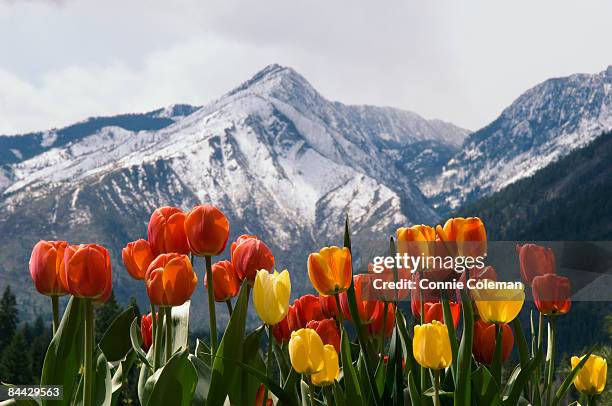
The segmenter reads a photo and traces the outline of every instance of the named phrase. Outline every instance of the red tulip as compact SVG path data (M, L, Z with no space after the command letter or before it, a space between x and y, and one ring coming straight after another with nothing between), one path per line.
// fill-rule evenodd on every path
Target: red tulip
M152 251L155 256L165 253L171 253L188 254L190 251L185 230L185 224L186 214L177 208L168 206L157 208L152 214L148 226L148 238Z
M112 274L109 254L105 247L95 244L85 244L81 245L68 245L65 250L64 257L64 270L60 275L60 279L66 291L77 297L94 299L97 302L105 302L110 296L112 289Z
M260 384L258 391L256 395L255 406L262 406L265 394L265 386L262 384ZM265 406L273 406L273 399L268 398L266 401Z
M289 308L293 307L288 314L288 322L290 331L295 331L306 327L307 322L314 320L322 320L326 318L324 314L318 297L311 294L307 294L294 301L294 304Z
M378 307L374 319L372 323L368 325L368 329L371 335L378 337L381 335L384 321L385 329L384 333L385 337L391 336L395 325L395 307L391 304L387 304L387 314L385 320L384 311L384 302L378 302Z
M356 300L357 307L362 324L368 324L374 321L376 314L377 308L380 302L375 300L363 300L363 274L358 274L353 277ZM345 319L352 321L352 320L348 303L348 298L346 292L340 293L340 304Z
M558 315L567 313L571 307L571 285L569 279L555 274L548 274L534 277L532 281L532 291L535 304L539 312L545 315Z
M338 354L340 354L340 333L337 325L334 319L325 319L321 320L311 320L306 324L306 328L314 329L321 338L324 344L329 344L333 346Z
M60 296L64 295L68 292L61 283L61 274L64 268L64 253L68 243L64 241L47 241L41 240L34 246L29 263L30 273L35 286L39 293L50 296Z
M497 331L496 330L496 325L487 323L482 320L476 320L474 327L473 353L476 360L482 363L488 364L492 363L495 351ZM501 324L503 330L502 347L502 360L506 362L512 351L514 340L511 328L506 324Z
M232 262L240 280L248 279L250 281L254 281L257 271L264 269L270 272L274 269L274 257L271 251L263 241L255 238L247 238L236 246L232 254Z
M197 284L197 277L192 268L191 262L187 256L175 253L159 255L150 265L145 276L147 291L151 304L162 306L179 306L189 300Z
M328 318L336 318L338 315L338 310L336 300L334 296L323 296L319 295L319 300L323 314Z
M234 267L230 261L220 261L212 264L212 269L213 285L215 301L219 302L223 302L237 295L240 288L240 281L235 271ZM205 273L204 283L207 288L208 286L207 275Z
M411 309L414 316L420 316L421 312L421 291L422 293L424 302L439 302L441 298L439 289L420 289L420 282L421 278L427 279L431 282L446 282L455 280L457 277L457 273L452 270L431 270L433 271L417 272L413 273L411 278L414 284L415 288L411 290ZM447 290L446 292L449 298L454 292L454 290Z
M143 280L148 267L155 257L153 253L149 241L142 239L128 243L122 250L122 259L127 271L134 279Z
M444 323L443 307L441 302L427 302L424 304L425 314L425 318L424 316L425 323L430 323L434 320ZM450 302L449 305L451 312L454 327L457 328L459 322L461 307L459 303ZM415 316L420 317L420 312Z
M291 330L289 328L288 321L289 313L283 320L272 327L272 331L274 336L278 343L285 343L289 342L291 334ZM290 306L288 311L291 311L292 306Z
M254 239L258 240L259 238L255 235L242 234L235 240L237 241L232 242L230 249L230 256L233 256L233 254L237 246L249 239Z
M152 312L147 315L143 315L141 318L141 338L142 336L144 350L147 351L151 347L153 339L152 334Z
M551 248L548 248L533 244L526 244L521 246L517 244L516 248L519 258L520 271L522 278L526 283L531 284L535 277L555 273L555 262L554 253Z
M223 213L217 208L211 205L206 204L195 206L187 215L184 225L189 247L192 253L197 256L216 256L223 252L226 246L229 236L229 222Z

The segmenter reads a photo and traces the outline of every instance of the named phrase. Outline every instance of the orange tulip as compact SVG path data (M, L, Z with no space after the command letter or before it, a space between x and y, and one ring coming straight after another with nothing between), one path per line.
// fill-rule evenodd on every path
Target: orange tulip
M153 305L166 306L179 306L189 300L197 284L197 276L193 271L191 262L187 256L175 253L161 254L151 263L146 273L145 278L147 293Z
M246 238L236 246L232 254L232 262L238 276L241 281L246 278L250 281L254 281L257 271L264 269L270 272L274 269L274 257L268 246L262 241L256 238Z
M363 282L364 274L358 274L353 277L356 300L359 316L362 324L368 324L374 321L378 307L382 302L374 300L363 300ZM343 292L340 296L340 305L345 319L352 321L346 292Z
M234 267L230 261L220 261L212 264L212 276L214 281L213 285L215 301L219 302L223 302L237 295L240 288L240 281L235 271ZM207 275L205 275L204 283L207 288L208 286Z
M157 208L152 214L148 226L148 239L154 255L166 253L173 253L186 254L190 252L189 246L185 232L185 224L186 214L177 208L168 206Z
M338 354L340 354L340 333L337 325L335 320L331 319L325 319L321 320L312 320L307 323L305 328L309 328L315 330L322 340L323 344L327 344L332 345Z
M143 280L148 267L155 257L154 256L150 245L148 241L143 239L141 239L129 243L122 249L122 259L127 271L134 279Z
M434 254L434 243L436 239L436 233L433 227L425 225L413 225L415 226L398 228L396 232L397 240L397 249L400 254L407 254L411 256L426 256Z
M221 254L225 249L229 236L229 222L223 213L217 208L211 205L205 204L196 206L188 213L184 224L188 242L191 251L194 255L201 256L213 256Z
M290 331L296 331L302 328L305 328L308 322L314 320L322 320L326 318L323 312L321 304L317 296L311 294L307 294L295 300L288 315L288 322Z
M532 281L532 291L535 304L539 312L545 315L557 315L566 314L571 309L571 285L569 279L555 274L548 274L534 277Z
M376 311L374 319L372 323L368 325L368 329L370 334L378 338L382 333L383 325L384 321L384 334L386 338L392 335L393 329L395 325L395 307L391 304L387 304L387 315L385 319L384 312L384 302L378 302L377 311Z
M36 288L41 294L51 296L59 296L64 295L68 292L61 283L61 276L64 266L64 253L68 243L64 241L47 241L41 240L34 246L29 263L30 273Z
M521 246L517 244L516 248L519 258L519 262L521 275L524 282L531 284L535 277L555 273L555 259L553 249L533 244L525 244Z
M482 320L477 320L475 323L474 328L473 353L476 360L482 363L491 364L493 360L496 344L497 331L496 330L496 325L488 323ZM507 324L501 324L503 330L502 347L502 360L506 361L512 352L514 341L512 330Z
M322 295L332 295L338 293L345 292L349 287L351 282L352 268L352 262L350 250L345 247L341 248L333 246L323 248L317 253L310 253L307 264L309 277L315 289Z
M112 274L109 254L105 247L95 244L85 244L81 245L68 245L65 250L64 257L64 269L60 276L60 280L66 291L77 297L94 299L97 302L105 302L110 296L112 289Z
M453 242L452 251L461 256L473 256L471 257L481 256L486 254L486 234L485 227L480 218L475 217L464 218L460 217L448 219L442 228L439 224L435 229L441 241L446 243Z
M143 347L146 352L151 346L153 341L152 332L152 312L147 315L143 315L141 318L141 324L140 329L143 342Z

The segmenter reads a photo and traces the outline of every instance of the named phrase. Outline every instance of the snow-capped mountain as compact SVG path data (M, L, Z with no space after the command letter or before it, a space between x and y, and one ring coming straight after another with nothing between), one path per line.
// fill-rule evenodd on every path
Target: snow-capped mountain
M18 281L16 288L33 292L26 269L29 251L36 240L59 238L77 242L97 241L109 247L115 268L115 291L121 297L144 291L123 272L120 262L120 249L128 241L145 236L147 219L154 208L168 204L188 209L201 202L209 202L221 207L230 220L232 238L243 233L257 234L273 247L279 268L288 266L293 270L295 290L299 292L306 284L306 254L324 245L341 244L344 215L350 215L356 240L384 240L399 224L436 222L437 216L406 171L405 157L417 146L427 144L432 153L442 156L457 152L468 131L438 120L426 120L413 113L385 107L351 106L326 100L301 76L290 68L270 65L240 86L205 107L182 106L131 116L130 125L115 118L93 119L80 123L82 131L54 131L25 136L0 137L0 150L5 151L0 164L0 242L4 249L0 253L0 286Z
M522 178L530 176L540 169L577 148L586 145L605 131L612 129L612 65L599 74L577 74L566 77L547 80L524 93L492 123L469 136L459 152L448 161L439 176L423 180L420 185L425 195L429 197L440 213L457 208L463 204L502 189L506 186Z

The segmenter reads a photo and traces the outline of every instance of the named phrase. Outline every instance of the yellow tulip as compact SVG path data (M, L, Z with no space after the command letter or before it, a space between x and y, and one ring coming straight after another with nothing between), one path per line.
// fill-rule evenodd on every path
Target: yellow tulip
M339 375L339 366L338 355L334 347L327 343L324 347L324 351L323 355L324 361L324 368L320 371L316 373L311 376L312 381L313 385L322 386L332 385Z
M574 379L573 382L577 390L588 395L593 395L602 393L606 385L607 371L607 363L605 359L599 356L594 355L590 355L583 367ZM571 358L571 364L573 370L583 357L575 356Z
M325 366L324 346L320 337L314 329L304 328L296 331L292 332L288 347L292 367L300 374L311 375L323 370Z
M491 323L509 323L518 315L523 305L525 298L524 287L514 289L510 288L502 288L487 287L479 289L473 289L472 292L480 317L485 321ZM494 282L483 278L480 282L484 284L491 284Z
M272 275L266 270L261 270L257 272L253 289L253 300L256 311L263 322L269 325L275 325L285 318L288 312L291 289L291 285L288 271L284 270L280 274L275 271Z
M452 360L450 341L446 325L435 320L433 322L414 326L413 351L414 357L421 366L435 370L446 368L451 364Z

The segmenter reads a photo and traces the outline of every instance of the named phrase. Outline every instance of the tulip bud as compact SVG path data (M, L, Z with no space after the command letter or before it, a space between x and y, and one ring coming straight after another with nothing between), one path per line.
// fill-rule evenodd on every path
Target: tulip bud
M308 322L312 320L322 320L327 318L324 314L318 297L311 294L307 294L302 296L294 301L293 307L293 311L290 313L288 321L290 330L295 331L305 327Z
M141 239L129 243L122 249L122 259L126 268L131 277L138 280L143 280L148 267L153 260L154 256L150 245L148 241Z
M234 297L238 294L240 287L240 281L231 262L229 261L220 261L212 264L212 269L213 285L215 301L220 302L224 302L229 299ZM205 287L208 287L207 275L205 273L204 281Z
M602 357L591 354L588 359L574 379L573 383L577 390L587 395L592 395L601 394L606 386L607 372L607 361ZM572 369L576 368L577 364L581 361L583 357L572 356L571 361L571 365Z
M266 270L260 270L257 274L253 289L253 300L256 311L262 321L268 325L274 325L278 323L287 315L291 290L291 285L288 271L284 269L281 273L275 272L271 274Z
M312 329L316 331L321 338L323 343L326 344L332 345L336 352L340 353L340 333L338 327L334 319L325 319L323 320L311 320L306 324L306 328Z
M39 293L49 296L60 296L64 295L68 292L61 283L61 276L64 266L64 253L68 243L64 241L47 241L41 240L34 246L29 263L30 273L35 286Z
M145 281L147 289L147 293L152 304L162 306L179 306L189 300L197 284L197 276L193 271L191 262L187 256L175 253L161 254L150 264L145 276Z
M221 254L225 249L229 236L229 222L223 213L217 208L211 205L206 204L195 206L187 215L184 225L189 247L192 253L197 256L215 256Z
M473 353L476 360L482 363L491 364L495 353L497 333L495 324L488 323L482 320L477 320L474 325ZM506 361L511 354L514 342L513 333L510 327L506 324L502 324L503 333L502 340L502 360Z
M351 282L352 268L351 252L345 247L341 248L333 246L323 248L317 253L313 253L309 255L307 264L309 277L315 289L322 295L332 295L338 293L345 292L349 287Z
M315 330L306 328L292 332L288 347L291 364L295 371L300 374L311 375L321 371L325 368L324 359L324 346L320 337Z
M322 370L316 373L311 376L312 383L317 386L327 386L333 384L339 375L339 369L338 352L330 345L324 345L323 350L323 356L324 366Z
M95 244L85 244L81 245L70 245L66 247L64 255L64 269L60 276L61 281L64 287L68 292L77 297L94 299L98 303L106 301L110 296L112 289L112 276L110 258L108 251L102 246Z
M232 262L237 274L241 281L246 278L250 281L254 281L258 270L266 270L270 273L274 268L274 257L268 246L262 241L256 238L246 238L236 246L232 254Z
M147 315L143 315L141 318L141 335L143 342L143 347L145 351L148 351L152 344L153 339L152 334L152 312Z
M519 258L520 271L522 278L525 283L531 284L535 277L555 273L555 260L554 253L551 248L548 248L534 244L526 244L521 246L517 244L516 248Z
M148 239L154 255L170 253L188 254L190 251L185 232L185 221L186 215L180 209L173 207L166 206L156 209L151 215L148 226Z
M359 316L362 324L368 324L373 322L378 310L378 305L383 302L372 300L367 300L363 299L363 273L353 276L356 301ZM352 321L346 292L343 292L340 296L340 305L345 319Z
M547 274L534 277L532 281L532 291L535 304L539 312L545 315L557 315L566 314L571 309L571 288L569 278L559 276L555 274Z
M480 317L485 321L492 323L509 323L519 314L524 302L525 294L523 289L499 288L485 288L481 289L473 289L472 292ZM487 279L482 281L486 283Z
M430 323L414 326L413 350L414 356L417 362L423 367L435 370L446 368L452 363L452 356L447 326L434 320Z

